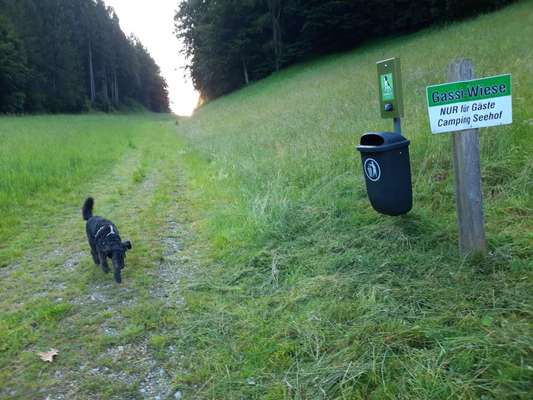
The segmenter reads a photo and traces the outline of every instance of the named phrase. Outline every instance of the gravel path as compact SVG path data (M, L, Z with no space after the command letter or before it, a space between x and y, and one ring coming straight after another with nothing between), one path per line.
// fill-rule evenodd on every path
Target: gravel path
M133 229L141 229L145 210L160 213L165 223L157 227L157 237L150 237L143 247L134 242L134 251L140 247L151 254L162 254L162 257L150 257L150 265L142 265L144 275L137 273L133 279L126 269L142 267L126 263L123 285L115 285L111 275L104 275L92 262L84 234L84 226L78 207L72 206L50 230L59 234L37 245L7 267L0 269L0 277L7 296L6 302L13 312L39 297L71 307L67 317L60 321L57 332L46 332L47 339L54 341L60 352L55 364L43 365L42 382L38 387L18 387L8 384L0 388L0 399L32 398L38 400L105 399L182 399L182 393L172 384L173 376L166 366L179 364L179 356L170 345L163 363L149 344L152 334L164 335L166 327L151 333L142 329L142 316L132 314L132 310L151 304L161 304L165 307L179 308L185 304L180 292L180 283L193 269L195 261L184 246L190 235L179 196L182 192L180 176L176 177L168 206L163 210L153 211L154 196L159 185L168 184L157 168L141 182L133 184L131 175L139 161L130 155L111 172L111 181L94 187L92 193L96 199L96 214L108 216L118 225L125 240ZM31 357L43 347L37 343L24 350L23 357ZM109 186L128 189L126 197L107 191ZM86 333L91 331L100 342L108 345L92 346ZM125 388L121 394L105 391L110 382L116 387ZM29 279L24 286L20 284L21 274ZM61 334L69 338L68 344L62 345ZM81 331L79 339L74 336Z

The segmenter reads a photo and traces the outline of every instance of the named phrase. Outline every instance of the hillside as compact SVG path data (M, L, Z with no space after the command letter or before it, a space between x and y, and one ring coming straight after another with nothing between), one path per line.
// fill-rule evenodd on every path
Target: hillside
M528 100L533 94L533 51L524 38L533 37L533 1L524 1L496 13L394 39L374 42L354 51L295 66L236 93L202 107L193 118L178 127L186 149L185 160L197 228L212 250L210 259L186 289L187 311L181 320L183 336L175 338L188 352L188 374L176 378L202 398L239 398L448 399L481 399L528 398L532 389L532 234L533 118ZM431 136L426 109L425 86L446 81L447 64L456 57L471 57L478 77L509 73L513 75L514 124L481 130L481 153L487 236L491 253L484 259L462 259L458 251L450 135ZM394 56L401 56L406 114L402 128L411 145L415 208L408 216L394 218L377 215L367 202L356 143L363 132L390 129L391 122L380 119L378 112L375 61Z

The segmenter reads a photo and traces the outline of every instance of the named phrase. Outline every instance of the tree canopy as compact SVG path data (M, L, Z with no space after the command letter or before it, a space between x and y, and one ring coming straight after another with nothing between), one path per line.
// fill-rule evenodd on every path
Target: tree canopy
M120 27L118 17L112 8L106 6L102 0L0 0L0 112L79 112L91 109L107 111L117 108L139 104L154 112L169 112L169 106L167 85L160 72L159 68L146 49L135 37L126 37Z
M310 57L322 54L350 49L370 39L415 31L432 24L468 16L506 4L511 0L223 0L183 0L175 17L177 34L185 44L185 53L189 61L189 68L195 87L206 101L230 92L252 81L260 79L281 68Z

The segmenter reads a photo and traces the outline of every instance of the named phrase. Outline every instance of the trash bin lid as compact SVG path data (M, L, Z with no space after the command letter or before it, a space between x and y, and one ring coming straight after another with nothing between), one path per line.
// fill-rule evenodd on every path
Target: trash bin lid
M398 133L392 132L370 132L363 134L360 140L360 144L357 146L357 150L364 153L372 153L389 151L398 148L410 146L410 141Z

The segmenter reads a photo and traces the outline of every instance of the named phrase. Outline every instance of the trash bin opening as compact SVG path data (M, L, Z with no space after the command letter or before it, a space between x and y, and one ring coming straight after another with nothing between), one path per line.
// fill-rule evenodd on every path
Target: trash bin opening
M361 139L360 144L366 146L379 146L384 144L384 139L382 136L375 134L365 134Z

